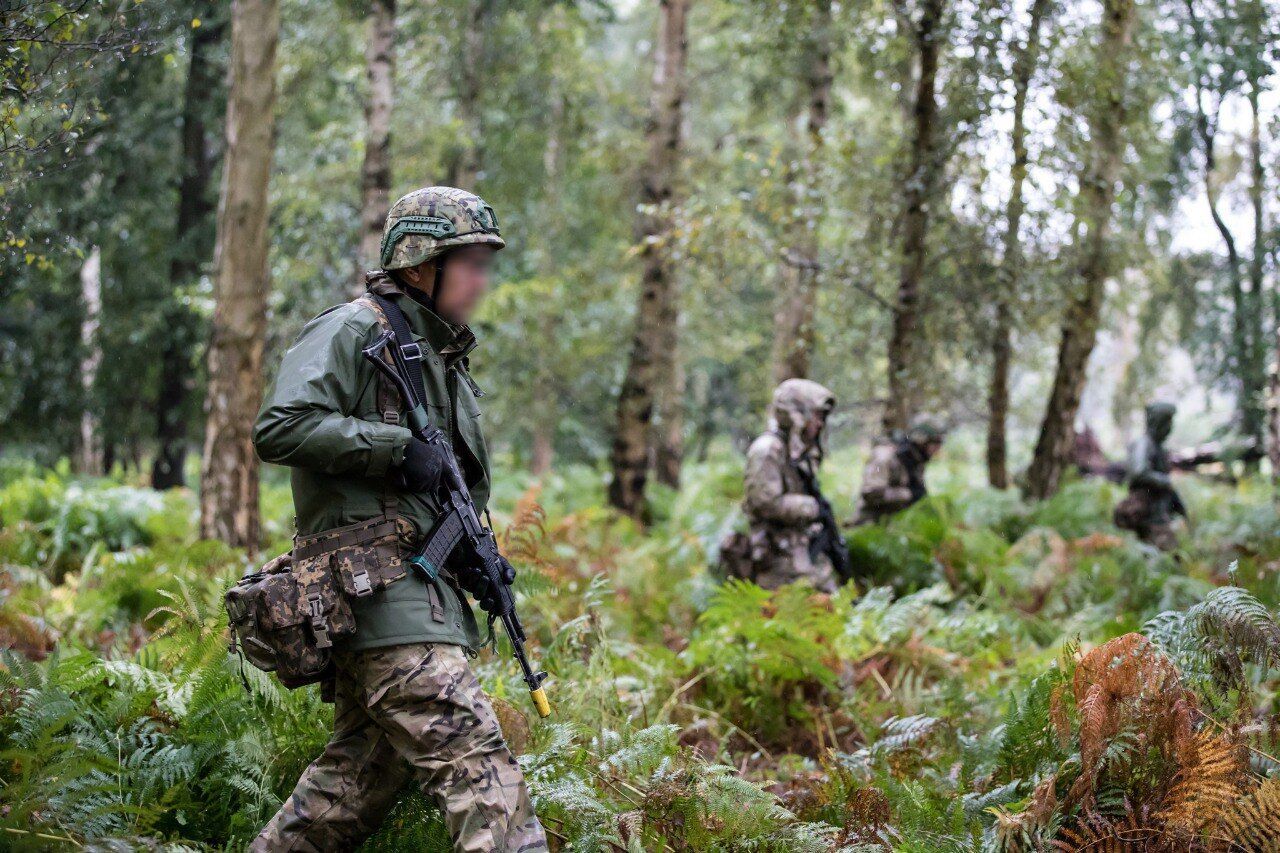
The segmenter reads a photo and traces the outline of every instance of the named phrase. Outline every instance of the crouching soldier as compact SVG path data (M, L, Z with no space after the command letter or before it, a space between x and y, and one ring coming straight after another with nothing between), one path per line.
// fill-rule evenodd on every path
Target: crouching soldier
M1176 407L1169 403L1152 403L1145 408L1145 433L1132 443L1129 450L1126 481L1129 487L1129 494L1115 509L1114 522L1120 528L1134 531L1141 540L1167 552L1177 547L1177 537L1172 525L1175 516L1187 517L1185 507L1170 478L1170 460L1163 444L1171 432Z
M837 580L829 557L811 546L822 533L819 501L805 484L814 482L822 457L821 435L836 399L828 389L807 379L788 379L774 391L767 431L753 442L748 451L746 466L744 508L750 527L749 535L732 534L721 547L724 573L751 580L769 590L797 580L806 579L818 590L830 593L837 589Z
M369 290L399 306L414 340L401 345L409 364L421 369L429 417L451 440L452 451L416 439L406 427L402 403L361 353L383 335L389 313L369 293L312 320L285 356L273 391L264 403L253 434L258 452L265 461L290 466L298 532L292 559L341 573L354 615L355 634L333 645L334 733L321 755L305 770L294 791L251 846L254 851L352 851L377 829L410 777L441 810L457 851L542 851L548 849L522 775L467 658L480 643L476 623L461 587L479 594L483 608L495 605L461 568L447 564L435 574L408 569L407 555L417 552L438 514L437 498L449 451L454 454L477 508L484 508L489 492L489 462L467 360L476 342L466 323L487 288L494 253L504 245L493 210L476 195L457 189L431 186L397 200L385 223L380 270L369 274Z
M924 476L926 464L939 452L945 437L944 429L928 416L921 415L914 418L906 433L898 432L883 438L873 447L864 472L861 489L861 504L857 524L877 522L901 511L927 496Z

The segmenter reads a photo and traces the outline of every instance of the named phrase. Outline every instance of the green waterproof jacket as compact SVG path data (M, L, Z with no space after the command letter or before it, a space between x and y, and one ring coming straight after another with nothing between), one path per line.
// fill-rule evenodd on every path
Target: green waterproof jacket
M358 301L329 309L309 323L285 355L273 389L264 402L254 429L255 448L264 461L290 467L298 533L303 536L382 516L389 470L401 462L411 435L402 412L399 424L384 423L378 404L379 378L360 352L383 332L374 309ZM449 436L478 510L484 510L490 487L488 452L481 430L478 390L467 373L467 356L476 342L469 328L451 325L420 303L391 289L384 278L379 292L397 299L423 352L422 364L429 418ZM358 631L347 648L364 649L418 642L437 642L476 647L480 641L471 608L454 587L441 581L436 588L445 611L443 623L432 618L428 581L415 572L368 598L353 601ZM397 492L397 513L412 523L419 537L430 530L438 511L433 499Z

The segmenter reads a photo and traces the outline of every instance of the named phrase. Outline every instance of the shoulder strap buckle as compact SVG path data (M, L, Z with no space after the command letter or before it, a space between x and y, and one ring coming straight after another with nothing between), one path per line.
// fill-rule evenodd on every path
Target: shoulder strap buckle
M407 361L419 361L423 358L421 347L416 341L399 345L400 352L403 358Z

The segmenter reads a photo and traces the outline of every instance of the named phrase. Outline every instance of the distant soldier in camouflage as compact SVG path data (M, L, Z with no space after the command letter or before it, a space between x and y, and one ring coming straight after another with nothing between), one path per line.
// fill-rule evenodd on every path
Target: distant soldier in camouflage
M1174 516L1186 516L1186 511L1180 496L1173 487L1170 476L1171 465L1164 443L1170 434L1176 410L1174 404L1159 402L1146 406L1144 434L1132 443L1129 449L1126 481L1129 486L1129 494L1116 508L1113 519L1118 527L1134 531L1145 542L1165 552L1177 547L1177 537L1173 527Z
M343 573L363 595L352 599L357 633L335 649L332 688L336 705L334 733L324 751L303 774L291 796L250 847L256 851L344 851L356 849L378 827L411 777L442 811L457 851L540 851L548 849L519 767L503 739L496 717L467 661L480 642L476 622L462 590L467 587L486 606L493 606L460 566L447 566L436 576L404 569L434 523L446 451L413 438L395 399L360 352L381 335L386 317L369 295L327 311L309 323L284 358L275 387L262 406L253 438L263 460L291 467L298 531L293 561L318 561ZM490 488L489 461L468 361L476 339L466 324L488 285L494 253L504 245L493 210L474 194L453 188L429 187L397 200L386 219L380 269L368 275L368 289L395 302L405 314L413 336L412 359L421 366L431 418L447 434L478 509L485 506Z
M838 583L829 559L823 554L811 554L811 543L820 530L818 501L806 491L802 474L816 473L823 456L821 437L827 418L836 403L833 394L820 384L804 379L789 379L775 389L767 431L753 442L748 451L745 478L744 510L750 525L750 533L731 536L721 548L726 574L745 577L770 590L794 581L807 579L818 591L835 592Z
M906 432L898 432L883 438L874 445L864 471L858 524L876 522L900 512L928 495L924 477L926 465L941 448L945 435L944 429L928 416L920 415L915 418Z

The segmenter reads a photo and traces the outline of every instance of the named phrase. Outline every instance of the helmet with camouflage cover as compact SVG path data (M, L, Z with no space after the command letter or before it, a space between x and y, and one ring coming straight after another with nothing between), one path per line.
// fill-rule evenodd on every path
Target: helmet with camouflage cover
M784 432L801 429L815 415L820 414L825 417L835 406L835 397L830 390L816 382L801 378L794 378L783 381L774 391L770 413L771 420Z
M907 439L913 443L923 446L930 443L943 441L946 434L946 428L935 418L926 414L919 414L912 419L906 434Z
M784 381L775 389L769 411L769 430L781 434L790 457L797 460L807 454L816 453L819 460L822 454L820 440L805 435L805 428L814 416L827 417L834 408L836 400L831 391L818 383L805 379L793 378Z
M381 246L381 267L388 270L409 268L433 259L454 248L482 243L500 250L504 245L493 209L477 195L457 188L434 186L416 190L404 196L393 204L386 219Z

